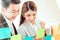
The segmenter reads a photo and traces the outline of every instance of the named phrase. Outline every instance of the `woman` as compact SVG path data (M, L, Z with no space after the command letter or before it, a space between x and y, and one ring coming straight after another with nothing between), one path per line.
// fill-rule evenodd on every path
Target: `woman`
M21 18L20 18L20 28L19 28L19 32L22 35L22 40L24 38L24 36L33 36L34 37L34 40L38 40L39 39L39 40L42 40L42 38L36 38L36 32L39 28L44 28L45 25L44 22L41 22L40 24L36 23L36 20L35 19L36 19L37 8L34 2L30 1L25 2L22 7ZM41 26L40 25L41 24ZM42 26L42 27L41 27Z

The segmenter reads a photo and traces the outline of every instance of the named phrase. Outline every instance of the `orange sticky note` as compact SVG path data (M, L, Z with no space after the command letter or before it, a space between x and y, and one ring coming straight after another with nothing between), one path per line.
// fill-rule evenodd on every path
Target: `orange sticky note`
M55 36L55 40L60 40L60 34L56 34Z

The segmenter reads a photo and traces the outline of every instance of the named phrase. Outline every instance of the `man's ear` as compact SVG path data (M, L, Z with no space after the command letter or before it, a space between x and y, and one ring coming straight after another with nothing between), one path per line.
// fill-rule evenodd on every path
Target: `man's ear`
M7 10L3 7L1 7L2 13L5 13L6 11Z

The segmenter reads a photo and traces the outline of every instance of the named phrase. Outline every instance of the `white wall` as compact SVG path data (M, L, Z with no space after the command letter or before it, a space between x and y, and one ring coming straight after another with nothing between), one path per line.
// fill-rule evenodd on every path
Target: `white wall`
M56 0L57 5L60 11L60 0Z
M51 26L51 25L57 25L58 23L60 23L60 12L59 12L60 11L55 0L40 0L40 1L38 1L40 3L37 6L39 6L38 8L38 18L42 20L46 23L46 28L49 28L49 26ZM40 5L40 6L39 6Z

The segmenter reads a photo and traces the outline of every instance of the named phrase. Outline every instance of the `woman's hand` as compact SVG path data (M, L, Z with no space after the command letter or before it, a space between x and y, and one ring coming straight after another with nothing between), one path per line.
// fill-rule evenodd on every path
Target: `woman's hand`
M45 24L42 20L40 23L40 26L45 29Z
M34 40L43 40L43 38L37 38L37 36L34 36Z

